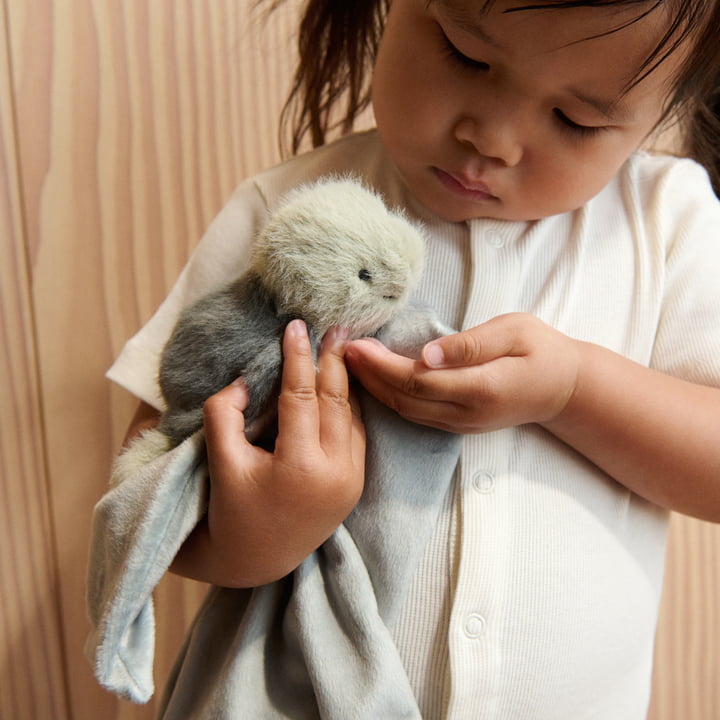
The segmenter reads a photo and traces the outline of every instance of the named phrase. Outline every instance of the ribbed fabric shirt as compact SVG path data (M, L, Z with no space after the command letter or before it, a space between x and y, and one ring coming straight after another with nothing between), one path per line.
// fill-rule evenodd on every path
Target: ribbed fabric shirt
M525 425L464 438L461 460L434 535L425 552L393 635L426 720L643 720L648 706L654 635L662 583L668 513L637 496L537 425ZM162 409L156 381L159 355L181 308L245 270L250 244L267 215L289 189L327 174L354 173L426 226L428 242L425 269L418 293L451 326L465 330L504 312L530 312L572 337L600 344L645 365L705 385L720 387L720 208L702 168L690 161L635 153L601 193L577 211L527 223L481 219L451 224L431 215L412 198L374 131L356 134L285 163L241 184L209 229L165 302L146 326L128 342L107 376L147 402Z

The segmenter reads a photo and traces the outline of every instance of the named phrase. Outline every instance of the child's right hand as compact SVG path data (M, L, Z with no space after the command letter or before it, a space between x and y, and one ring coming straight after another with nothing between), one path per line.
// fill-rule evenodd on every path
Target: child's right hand
M340 330L330 330L322 344L316 376L305 326L300 320L289 323L283 342L284 366L278 412L278 434L273 454L249 443L245 437L243 412L249 400L245 386L238 380L205 402L204 417L210 479L210 498L206 521L196 528L177 556L171 570L189 577L227 587L253 587L285 576L332 534L357 503L364 485L365 434L356 403L350 396L344 358L346 339Z

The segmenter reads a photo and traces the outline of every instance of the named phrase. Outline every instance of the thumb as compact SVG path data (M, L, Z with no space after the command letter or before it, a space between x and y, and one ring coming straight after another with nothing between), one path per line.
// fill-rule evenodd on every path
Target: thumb
M243 380L239 378L208 399L205 403L203 409L203 416L206 439L209 449L223 453L245 442L245 422L243 411L247 408L249 397L247 388Z
M504 318L498 317L472 329L439 338L426 344L422 351L422 361L429 368L467 367L489 362L512 353L515 340L515 333Z

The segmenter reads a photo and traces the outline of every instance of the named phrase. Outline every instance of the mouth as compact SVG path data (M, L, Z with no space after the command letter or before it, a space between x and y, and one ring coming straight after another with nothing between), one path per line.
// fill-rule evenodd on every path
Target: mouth
M447 190L458 196L476 202L495 202L500 199L492 193L487 185L481 182L465 180L462 176L446 172L434 166L431 170Z

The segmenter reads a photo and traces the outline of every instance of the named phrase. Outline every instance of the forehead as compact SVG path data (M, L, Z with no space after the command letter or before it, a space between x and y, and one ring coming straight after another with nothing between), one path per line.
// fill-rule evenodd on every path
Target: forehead
M672 2L662 2L657 0L593 3L586 1L572 2L565 0L554 2L519 2L515 0L425 0L428 7L434 7L438 14L461 31L480 38L484 42L510 52L520 51L525 55L552 53L574 46L581 46L586 52L601 47L606 51L619 52L621 56L609 56L605 62L617 68L622 64L628 83L672 58L682 31L683 21ZM507 47L503 49L503 37Z
M510 24L514 21L520 23L526 20L537 21L543 18L550 18L560 29L564 28L587 31L572 38L568 33L567 42L580 42L602 36L621 32L626 29L648 33L651 28L657 39L666 33L670 22L668 9L671 4L650 0L623 1L596 3L581 0L577 2L562 0L555 2L518 2L514 0L426 0L427 7L434 6L446 17L469 31L482 27L483 21L490 17L504 16Z

